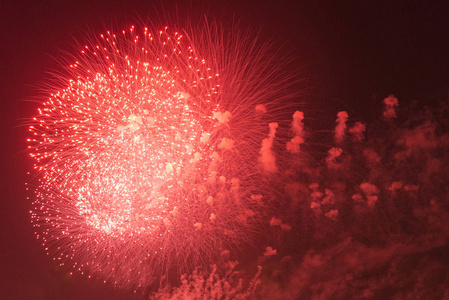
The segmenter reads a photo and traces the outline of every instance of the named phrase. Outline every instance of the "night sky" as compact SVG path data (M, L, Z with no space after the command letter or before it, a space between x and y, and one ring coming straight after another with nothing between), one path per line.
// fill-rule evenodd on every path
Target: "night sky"
M328 124L332 124L336 110L346 110L358 119L371 118L372 107L381 106L382 99L393 93L402 104L418 100L422 105L446 98L449 91L449 2L440 0L424 1L269 1L254 1L178 1L178 13L181 17L186 10L204 10L210 16L234 15L246 25L261 29L261 39L272 39L294 57L296 66L304 78L304 85L307 89L300 101L319 116L325 117ZM71 52L74 39L83 41L83 33L87 30L99 33L111 23L127 26L138 20L158 18L160 1L20 1L2 0L0 4L0 67L1 135L0 244L0 299L123 299L128 294L109 289L101 284L79 278L71 278L48 258L34 235L28 211L32 208L25 191L25 184L30 178L26 176L33 163L26 153L26 120L36 114L36 95L41 95L39 88L49 76L47 72L59 69L56 60L64 49ZM168 14L175 9L174 1L161 1Z

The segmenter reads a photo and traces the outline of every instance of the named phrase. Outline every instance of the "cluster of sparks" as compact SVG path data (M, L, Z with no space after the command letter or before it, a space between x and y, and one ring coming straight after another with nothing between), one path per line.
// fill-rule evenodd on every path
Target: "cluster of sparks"
M200 262L210 263L207 258L221 253L231 245L245 239L245 232L255 215L262 196L255 194L252 181L247 181L256 163L249 160L254 155L248 152L251 145L259 146L261 141L243 140L245 134L253 138L255 129L247 126L249 133L243 132L241 126L233 130L230 124L234 113L222 108L220 98L221 74L208 61L198 56L195 49L186 42L181 34L166 29L153 34L146 28L139 33L133 27L118 34L108 32L83 49L79 59L68 67L70 75L65 87L54 92L40 109L30 128L29 145L39 180L32 218L37 234L49 254L62 265L69 265L72 270L91 275L95 274L121 285L144 286L153 280L157 273L174 268L181 270L183 266L191 267Z

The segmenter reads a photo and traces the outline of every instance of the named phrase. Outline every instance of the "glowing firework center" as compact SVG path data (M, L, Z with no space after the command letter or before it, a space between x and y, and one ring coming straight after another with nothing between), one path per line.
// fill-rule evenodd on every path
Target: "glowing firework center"
M162 226L169 227L171 217L175 214L178 207L188 200L188 193L185 189L197 185L198 177L211 161L210 157L203 158L204 153L211 153L212 148L209 144L209 133L204 132L200 122L188 105L189 94L182 92L161 101L152 96L140 115L131 114L107 136L107 149L98 153L90 153L82 165L82 173L88 174L85 180L79 181L80 186L75 196L79 199L76 205L88 224L108 234L119 234L129 230L139 233L152 233Z

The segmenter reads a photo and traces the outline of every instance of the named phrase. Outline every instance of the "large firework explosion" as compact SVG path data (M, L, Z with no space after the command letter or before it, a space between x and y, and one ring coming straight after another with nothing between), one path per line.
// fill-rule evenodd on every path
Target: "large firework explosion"
M216 262L224 251L237 248L250 240L263 214L264 202L270 192L264 183L266 174L276 169L274 157L270 151L277 127L268 117L278 114L272 103L280 103L294 96L290 88L292 81L282 70L286 62L275 60L268 44L259 43L256 35L248 31L224 33L220 25L210 24L199 29L184 31L167 28L132 27L122 31L108 31L86 43L78 54L62 59L72 61L52 87L47 89L50 96L42 105L30 128L31 136L29 142L38 180L32 218L37 234L49 255L72 271L94 275L118 285L136 288L147 286L164 274L185 272L199 266Z

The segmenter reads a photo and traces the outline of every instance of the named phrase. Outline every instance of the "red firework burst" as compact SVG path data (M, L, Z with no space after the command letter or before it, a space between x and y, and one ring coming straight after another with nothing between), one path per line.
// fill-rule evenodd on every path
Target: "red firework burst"
M119 285L135 287L146 286L162 273L172 269L182 272L202 264L211 264L224 249L232 248L247 240L253 230L262 205L259 194L266 190L260 176L258 158L262 140L268 133L267 121L262 118L266 105L290 96L290 78L281 74L282 64L269 55L268 46L258 46L257 39L247 32L224 36L219 26L213 25L203 29L195 35L171 31L167 28L159 31L131 28L120 33L108 32L87 44L68 69L69 75L58 79L65 85L55 87L30 127L30 147L39 179L32 219L38 236L51 256L81 273L96 274Z

